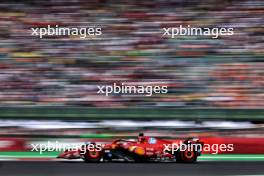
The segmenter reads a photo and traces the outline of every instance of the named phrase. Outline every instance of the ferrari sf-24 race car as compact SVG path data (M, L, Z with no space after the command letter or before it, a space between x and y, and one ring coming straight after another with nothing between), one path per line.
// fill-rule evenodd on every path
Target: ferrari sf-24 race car
M190 138L183 140L166 140L153 137L145 136L143 134L139 134L138 139L120 139L116 140L111 143L100 145L93 142L89 142L84 144L80 149L76 150L66 150L56 158L73 159L82 159L86 162L108 162L112 161L135 162L174 162L193 163L197 161L197 157L201 155L203 144L204 143L198 140L200 139ZM178 147L178 144L183 144L186 146L196 146L194 147ZM174 147L177 146L177 148Z

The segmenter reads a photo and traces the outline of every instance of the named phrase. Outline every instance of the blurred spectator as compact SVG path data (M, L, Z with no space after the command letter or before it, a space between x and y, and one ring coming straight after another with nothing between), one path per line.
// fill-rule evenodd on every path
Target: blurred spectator
M263 47L263 12L264 2L260 0L226 1L221 2L208 0L202 1L194 0L186 2L179 0L128 1L96 0L91 1L79 0L20 1L16 2L4 0L0 2L0 106L43 105L61 105L95 107L124 107L147 106L198 107L251 108L264 108L264 80ZM100 38L82 39L70 37L59 37L51 39L41 39L31 36L31 27L41 27L56 24L63 26L81 26L98 25L102 27L103 34ZM97 93L97 85L110 85L114 82L132 82L146 84L168 85L169 93L147 97L140 95L114 95L107 97ZM173 39L164 38L161 31L162 27L175 27L181 24L199 27L233 27L235 34L217 39L202 36L180 37Z

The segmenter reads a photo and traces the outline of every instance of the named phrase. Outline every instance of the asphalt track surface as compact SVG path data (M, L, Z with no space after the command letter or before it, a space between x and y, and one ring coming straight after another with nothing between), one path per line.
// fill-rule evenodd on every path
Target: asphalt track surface
M250 162L245 161L233 162L210 162L205 161L194 164L163 163L94 163L72 162L65 162L35 161L0 161L0 176L88 176L92 175L97 176L117 176L121 175L130 176L136 176L140 175L149 176L189 176L193 175L197 176L230 175L264 175L264 161Z

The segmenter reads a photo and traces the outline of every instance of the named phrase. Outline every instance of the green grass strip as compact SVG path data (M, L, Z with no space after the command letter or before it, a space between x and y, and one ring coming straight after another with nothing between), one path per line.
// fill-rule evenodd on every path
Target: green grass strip
M264 154L204 154L198 158L198 161L264 161ZM38 152L32 152L28 151L26 152L0 152L0 158L56 158L60 152L44 152L41 154Z

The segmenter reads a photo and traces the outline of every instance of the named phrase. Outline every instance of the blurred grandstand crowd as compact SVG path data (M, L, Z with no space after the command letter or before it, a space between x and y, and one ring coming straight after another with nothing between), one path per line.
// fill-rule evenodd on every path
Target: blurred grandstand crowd
M8 1L2 0L0 4L0 106L19 106L23 105L48 106L58 105L96 107L155 107L202 107L237 108L264 108L264 82L263 41L264 1L260 0L233 1L224 0L220 2L215 0L193 1L173 0L126 1L114 0L80 0ZM40 39L31 35L31 27L44 27L48 25L72 26L77 27L95 25L101 26L103 35L97 38L81 39L77 37L69 36ZM112 95L107 97L97 93L99 85L107 85L125 82L148 85L167 85L169 90L167 94L154 95L150 97L139 95L128 95L124 94ZM196 27L234 27L234 36L223 36L218 39L204 36L180 36L174 39L170 39L162 36L162 27L176 27L180 25L190 25Z

